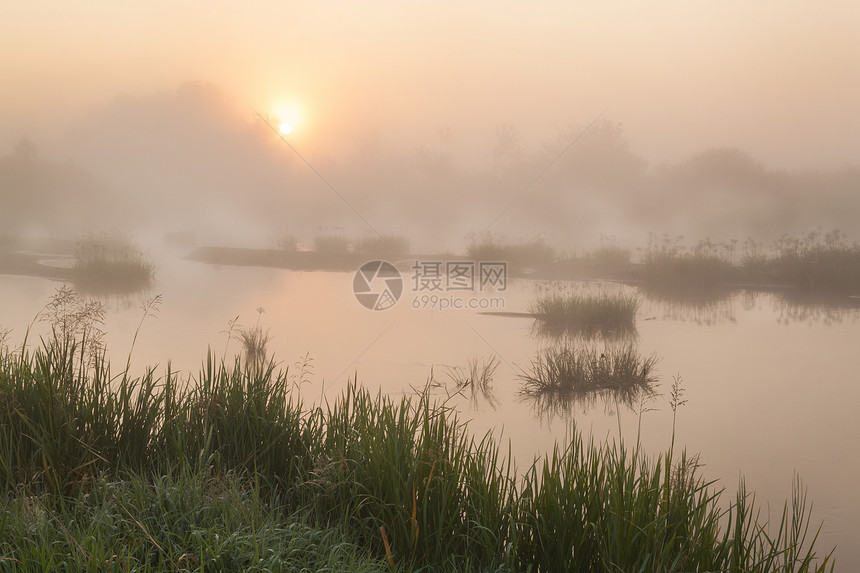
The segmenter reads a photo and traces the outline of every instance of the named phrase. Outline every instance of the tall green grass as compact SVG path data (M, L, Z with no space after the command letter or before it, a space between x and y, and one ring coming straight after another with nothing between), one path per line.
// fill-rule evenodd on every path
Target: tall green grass
M103 350L95 361L86 361L88 338L81 334L68 337L49 336L36 344L0 350L0 567L14 568L133 569L286 569L299 558L321 567L375 570L384 561L395 570L765 571L825 570L829 559L814 560L815 537L804 539L809 526L808 507L799 485L781 520L767 527L744 490L723 509L719 492L699 476L699 466L673 449L655 458L613 442L585 443L579 433L520 474L490 434L476 438L449 405L432 401L429 393L395 399L363 389L354 380L332 404L304 406L287 373L270 360L262 367L208 356L198 374L181 378L169 368L161 378L150 369L134 378L128 366L114 374Z
M357 546L340 527L316 527L305 514L292 514L278 497L268 496L250 480L234 475L215 475L207 471L183 471L175 476L128 476L119 480L100 477L85 492L72 497L52 497L36 495L23 489L0 498L0 570L43 572L48 571L335 571L380 572L390 570L384 560L371 557L367 549Z
M324 414L323 456L309 483L312 503L321 516L345 521L348 530L378 551L389 555L394 563L415 565L439 563L486 565L500 562L509 526L510 507L514 498L514 483L509 464L499 460L499 450L489 435L477 440L473 438L450 407L432 403L427 393L415 400L404 398L393 400L352 385Z

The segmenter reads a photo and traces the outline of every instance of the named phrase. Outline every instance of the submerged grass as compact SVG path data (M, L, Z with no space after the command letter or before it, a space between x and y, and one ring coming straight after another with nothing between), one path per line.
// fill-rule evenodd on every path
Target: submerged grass
M288 375L270 360L262 367L208 357L198 375L181 379L169 368L162 379L151 371L134 378L128 369L113 374L104 351L94 363L75 359L86 354L87 338L78 335L0 352L0 567L22 570L80 569L103 570L353 570L392 570L673 571L819 571L831 564L828 558L815 561L815 538L805 539L810 517L799 483L775 530L759 520L752 497L744 492L724 510L719 504L720 494L698 475L699 467L673 449L655 459L612 443L586 443L574 428L573 438L520 475L489 434L475 438L451 407L431 401L429 393L396 399L368 392L353 382L333 404L315 407L303 406ZM621 371L624 357L612 361Z

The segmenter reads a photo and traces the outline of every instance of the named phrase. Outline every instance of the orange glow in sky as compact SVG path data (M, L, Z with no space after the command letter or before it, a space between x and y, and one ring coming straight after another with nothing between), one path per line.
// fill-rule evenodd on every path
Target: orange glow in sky
M767 163L785 166L840 165L859 160L860 128L860 44L856 40L860 3L847 0L695 3L681 0L517 4L482 1L466 3L444 0L434 3L287 3L275 0L213 5L203 0L135 2L41 0L7 3L0 27L0 70L4 86L0 93L0 144L10 145L23 133L40 133L73 123L81 114L120 95L142 97L173 90L186 81L212 82L242 106L267 113L328 151L378 138L400 147L423 144L440 129L450 130L454 143L492 139L495 126L509 121L533 149L556 137L561 128L590 121L601 111L623 125L631 144L655 161L676 160L712 146L739 146ZM285 114L270 103L287 93L313 107L314 124Z

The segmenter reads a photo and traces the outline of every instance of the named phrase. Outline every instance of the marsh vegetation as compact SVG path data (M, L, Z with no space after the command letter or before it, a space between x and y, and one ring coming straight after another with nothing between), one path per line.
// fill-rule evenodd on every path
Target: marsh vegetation
M599 336L609 338L629 337L636 334L636 315L640 302L637 295L606 287L596 290L573 289L560 283L550 283L528 308L528 312L532 314L536 320L538 332L551 335L575 334L587 337Z
M369 234L359 239L354 242L354 252L370 255L383 257L388 256L404 256L409 254L410 250L410 244L408 239L402 235L390 234Z
M154 277L155 267L144 255L141 249L125 236L114 233L87 236L77 242L75 252L75 261L73 269L74 283L80 291L96 294L124 293L144 290L150 286Z
M683 245L683 237L670 238L666 235L659 239L652 234L642 255L643 268L642 275L650 288L685 293L724 291L733 286L789 287L807 293L848 294L860 292L860 244L849 241L846 234L837 229L826 233L816 230L797 236L784 236L767 248L750 238L740 245L737 240L719 243L703 240L690 247Z
M500 235L488 233L472 234L467 237L466 256L470 259L478 261L495 262L506 262L511 266L512 270L519 271L525 268L547 267L553 264L557 258L557 250L540 235L517 241L509 240Z
M497 400L494 385L495 374L500 362L497 356L493 355L488 357L481 358L474 356L469 358L465 367L451 366L446 369L446 373L453 385L455 391L468 396L473 406L477 408L480 403L485 403L494 408L498 401Z
M597 395L618 399L621 403L630 405L643 394L653 393L657 379L655 369L658 360L656 356L642 356L632 344L598 346L594 344L580 344L570 341L557 345L551 345L538 352L528 369L522 371L519 377L523 382L522 394L532 397L544 397L570 403L576 399L591 398Z
M164 570L259 566L285 567L299 558L336 568L413 570L420 567L438 570L688 570L823 571L833 564L826 555L816 558L815 531L810 532L809 507L799 481L783 513L770 523L764 522L742 483L737 498L727 501L702 474L698 460L674 449L674 437L664 453L652 457L619 441L589 442L574 428L570 439L520 472L491 435L474 436L452 407L432 400L428 393L396 399L361 388L355 381L327 405L306 405L287 372L269 358L262 365L208 353L198 374L181 376L168 367L161 377L151 368L135 378L128 367L114 372L104 350L88 351L98 313L81 311L69 295L53 303L54 336L0 349L0 482L2 510L11 518L0 520L0 550L7 566L49 568L59 563ZM567 383L576 393L580 379L609 388L626 383L645 384L653 378L653 359L643 359L627 347L603 358L588 351L558 355L557 367L535 377L582 371ZM477 362L464 383L483 385L493 366ZM673 413L683 402L673 395Z
M322 254L336 254L348 252L351 242L349 238L343 234L332 232L325 233L316 235L312 240L313 250Z

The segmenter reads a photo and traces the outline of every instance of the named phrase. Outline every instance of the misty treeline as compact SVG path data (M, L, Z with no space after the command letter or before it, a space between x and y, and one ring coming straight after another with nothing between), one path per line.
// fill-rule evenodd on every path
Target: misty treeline
M122 96L88 113L62 135L45 144L22 137L11 141L0 159L0 231L7 236L26 232L68 237L96 227L193 231L210 240L258 239L289 234L309 238L320 229L341 229L353 236L369 230L353 208L378 232L403 234L423 245L462 246L464 237L487 229L512 238L539 233L560 248L576 248L605 234L620 237L632 246L641 245L649 232L721 239L754 237L766 241L816 228L841 229L853 240L860 234L860 166L825 172L769 169L738 148L718 148L700 151L671 164L651 165L628 144L621 123L601 119L577 139L586 125L571 125L537 147L526 145L514 124L502 122L485 138L483 156L459 154L457 126L446 126L427 134L425 144L403 146L385 139L386 125L380 124L375 134L337 136L337 148L349 150L333 154L318 140L294 140L294 146L325 182L249 107L236 104L210 84L185 84L176 91L145 97Z

